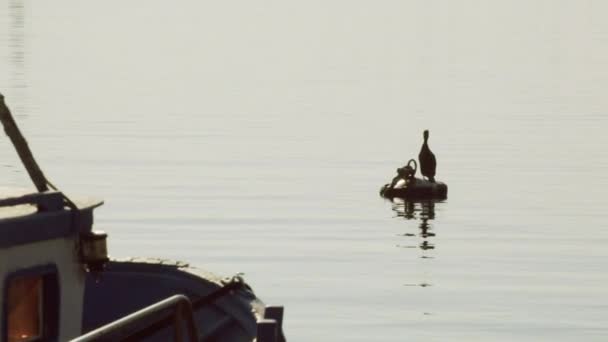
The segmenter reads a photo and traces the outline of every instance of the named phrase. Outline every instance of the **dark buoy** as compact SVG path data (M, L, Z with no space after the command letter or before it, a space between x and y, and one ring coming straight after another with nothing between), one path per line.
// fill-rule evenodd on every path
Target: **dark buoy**
M419 159L421 172L423 176L427 177L429 181L434 183L435 181L436 168L437 164L435 156L428 146L429 131L425 130L423 134L424 142L421 148L419 155Z
M421 200L443 200L447 199L448 188L446 184L441 182L432 182L418 178L414 178L412 181L406 182L402 185L397 183L397 186L391 186L391 184L386 184L380 188L380 196L391 199L397 197L412 201Z

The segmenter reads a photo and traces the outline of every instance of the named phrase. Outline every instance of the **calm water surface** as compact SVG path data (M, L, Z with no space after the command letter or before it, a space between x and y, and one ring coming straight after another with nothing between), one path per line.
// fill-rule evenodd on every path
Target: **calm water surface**
M286 329L290 341L601 340L608 338L608 248L608 222L605 211L608 188L608 25L604 19L608 6L604 1L406 1L310 1L292 4L282 2L118 1L3 1L0 19L0 87L48 177L69 194L97 195L107 201L96 217L96 227L108 231L112 256L144 256L180 259L227 276L242 271L263 300L286 305ZM379 198L377 189L392 178L394 170L419 153L423 128L431 131L430 145L438 158L438 179L449 183L449 199L441 203L394 203ZM27 187L30 183L7 139L2 139L0 151L2 185Z

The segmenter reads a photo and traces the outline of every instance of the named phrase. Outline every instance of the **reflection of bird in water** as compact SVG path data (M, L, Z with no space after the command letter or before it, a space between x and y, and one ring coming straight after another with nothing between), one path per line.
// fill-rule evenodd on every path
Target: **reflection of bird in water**
M420 215L421 223L420 222L421 237L425 239L431 237L435 236L435 233L429 231L431 226L428 221L434 219L435 215L434 206L434 202L421 202L422 210ZM426 240L424 240L420 246L421 249L426 250L436 248Z
M397 217L402 217L409 220L415 218L415 208L413 202L404 201L403 199L395 197L391 200L392 204L392 209L397 215Z
M421 202L422 209L420 215L421 222L420 224L421 236L424 238L435 236L435 233L429 231L430 226L429 220L433 220L435 217L435 213L434 209L435 203L433 202Z
M429 243L426 240L421 243L420 248L424 250L433 249L435 248L434 245L433 245Z
M435 182L436 166L437 165L435 156L428 146L429 131L425 130L423 134L424 140L419 156L420 167L422 175L427 177L431 182Z
M428 222L435 219L435 201L412 202L397 198L392 198L393 203L392 210L397 213L397 217L407 220L416 220L420 219L419 226L420 230L418 243L414 243L411 238L407 238L408 243L404 244L397 244L397 248L406 248L410 250L419 250L419 258L424 259L435 259L432 255L436 247L429 238L436 236L432 231L432 224ZM426 281L427 276L425 273L424 281L420 282L405 284L405 286L410 286L423 287L431 286L430 282ZM411 237L415 237L417 234L406 233L401 236ZM427 261L422 262L426 263Z
M419 202L410 202L394 198L393 210L396 212L398 217L402 217L407 220L420 219L419 228L421 233L418 235L424 239L419 246L422 250L435 249L434 245L425 240L436 235L432 230L432 226L429 221L435 219L435 202L431 201ZM406 233L402 236L415 236L414 234ZM408 248L414 247L412 245Z
M430 227L431 227L429 223L428 222L428 218L421 218L422 222L421 221L420 228L421 232L420 236L424 238L435 236L435 233L431 232L429 232Z
M421 206L421 218L424 219L431 220L435 219L435 202L431 201L427 201L425 202L420 202Z

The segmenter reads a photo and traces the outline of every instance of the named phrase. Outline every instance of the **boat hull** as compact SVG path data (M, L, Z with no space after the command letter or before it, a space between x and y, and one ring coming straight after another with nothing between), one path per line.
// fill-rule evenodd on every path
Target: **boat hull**
M88 332L176 294L183 294L193 301L194 320L202 339L235 342L250 342L257 336L257 321L262 318L264 306L245 283L241 288L229 291L224 296L218 297L203 306L197 305L197 300L216 292L224 286L225 279L182 263L156 259L130 259L132 260L110 261L100 278L87 274L83 318L83 332ZM173 326L168 326L138 340L151 342L172 340ZM145 321L140 324L142 329L151 324Z

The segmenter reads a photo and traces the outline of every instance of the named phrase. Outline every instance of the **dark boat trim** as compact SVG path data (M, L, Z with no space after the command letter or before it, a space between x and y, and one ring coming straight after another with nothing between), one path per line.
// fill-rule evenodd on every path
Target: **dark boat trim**
M72 236L78 233L90 231L93 224L93 209L102 203L98 201L80 203L83 207L76 212L64 209L63 205L57 206L56 200L63 200L63 195L59 192L31 194L25 196L2 200L0 207L28 204L37 205L39 211L6 218L0 218L0 249L42 241Z

